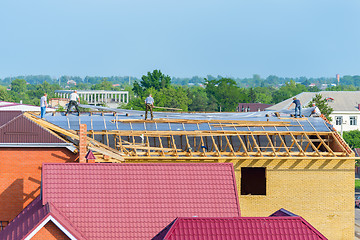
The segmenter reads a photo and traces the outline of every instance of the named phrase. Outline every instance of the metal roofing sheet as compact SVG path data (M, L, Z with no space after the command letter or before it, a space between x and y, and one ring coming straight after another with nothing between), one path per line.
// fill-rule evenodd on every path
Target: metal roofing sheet
M201 130L206 131L210 130L217 131L285 131L328 132L332 131L330 126L321 118L317 117L301 118L303 119L293 118L285 118L258 116L248 116L241 113L224 113L223 115L219 115L219 113L196 114L183 113L185 114L175 113L166 113L167 119L173 119L218 120L237 121L241 120L251 122L261 121L282 122L289 122L291 126L282 127L280 126L256 126L242 127L230 126L218 127L211 125L208 123L176 123L139 122L136 121L144 118L140 116L142 112L138 111L138 115L127 116L119 113L115 115L112 113L82 113L80 117L74 115L64 116L63 113L57 113L56 115L48 114L45 117L46 120L58 126L68 130L79 130L79 123L86 123L88 130L100 131L105 130L135 130L139 131L143 130L176 131L190 131ZM115 120L125 120L129 121L133 119L135 122L121 122Z
M0 126L2 126L7 123L11 120L20 115L22 115L22 112L20 111L0 111Z
M46 221L47 217L51 215L57 221L71 234L77 239L81 240L85 240L84 236L73 226L71 222L64 216L52 205L48 203L42 205L41 197L39 196L31 202L16 218L12 220L6 228L0 232L0 239L5 240L19 240L24 239L31 234L35 234L37 232L34 232L39 225L43 222Z
M294 240L302 240L306 239L311 240L321 240L328 239L319 232L302 218L293 216L291 217L248 217L226 218L210 218L196 217L188 218L180 217L167 226L166 228L153 238L153 240L196 240L200 239L219 240L227 239L240 240L256 239L269 240L281 239Z
M229 163L187 163L117 164L81 164L44 164L42 175L42 192L43 202L51 202L89 239L149 239L154 236L172 220L179 216L189 217L193 216L206 217L239 217L240 213L233 166Z
M21 114L10 120L5 124L0 127L0 143L65 143L61 139L27 118Z

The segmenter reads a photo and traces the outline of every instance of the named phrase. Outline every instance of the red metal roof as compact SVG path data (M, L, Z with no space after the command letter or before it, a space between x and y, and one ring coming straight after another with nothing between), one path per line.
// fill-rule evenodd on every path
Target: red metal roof
M319 232L301 217L296 217L247 217L225 218L209 218L195 217L189 218L179 217L169 224L166 228L153 238L153 240L197 240L201 239L214 240L232 239L233 240L247 240L251 239L272 240L322 240L327 239Z
M233 167L232 163L194 163L110 164L50 164L44 163L42 173L42 194L43 204L50 202L60 210L73 224L81 232L89 239L149 239L155 235L176 217L190 217L194 216L205 217L240 217L240 212Z
M66 142L61 139L27 118L20 112L14 111L0 111L0 143L62 143Z
M48 203L44 205L42 203L40 196L39 196L22 211L5 229L0 232L0 240L20 240L24 239L32 233L36 231L37 227L45 221L49 221L48 218L50 216L69 232L71 234L78 239L86 239L71 223L68 219L64 216L52 205Z

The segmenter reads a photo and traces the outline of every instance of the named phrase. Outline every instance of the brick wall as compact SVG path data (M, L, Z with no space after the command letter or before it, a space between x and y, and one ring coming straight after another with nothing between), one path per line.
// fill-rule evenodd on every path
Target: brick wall
M49 221L45 226L38 231L31 239L34 240L69 240L70 238L65 235L52 221Z
M329 239L354 239L355 216L354 211L354 173L355 163L353 159L345 160L339 160L333 158L328 160L302 159L229 159L225 162L232 162L234 166L238 191L241 212L241 216L246 217L264 217L268 216L281 208L285 209L303 217L318 230ZM266 195L241 195L241 167L259 167L266 168ZM136 162L149 162L148 160L138 161L126 160L127 163ZM213 162L224 162L225 160L219 159ZM153 160L150 162L163 162L163 160ZM198 162L202 159L193 159L194 162Z
M283 208L296 214L301 216L329 239L354 239L354 233L354 167L355 165L354 160L293 160L295 159L281 160L247 160L234 162L236 178L238 187L241 211L241 215L245 217L250 216L254 217L267 216L279 209ZM241 167L266 167L266 195L241 195L240 189L241 179Z
M58 163L73 162L78 156L65 148L0 148L0 221L10 221L15 217L35 198L40 195L41 171L42 163Z
M80 124L79 137L79 162L82 163L86 163L86 161L85 157L87 153L87 125L85 124Z

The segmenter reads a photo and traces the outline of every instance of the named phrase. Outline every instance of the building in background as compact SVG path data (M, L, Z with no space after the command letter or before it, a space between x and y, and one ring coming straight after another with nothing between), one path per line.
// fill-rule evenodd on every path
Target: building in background
M322 91L318 92L304 92L297 95L295 97L300 100L303 108L308 105L310 101L314 98L316 94L321 94L322 98L326 99L328 104L333 110L332 114L329 115L332 119L331 123L337 131L360 130L360 91ZM287 109L293 101L292 97L273 106L267 108L267 110L273 110L278 111L283 109Z
M88 104L93 105L102 105L104 104L110 107L112 107L116 108L121 104L127 104L129 101L129 92L127 91L117 91L95 90L77 90L77 92L80 98L86 101ZM63 98L68 99L73 90L55 90L55 95L60 98Z
M254 103L239 103L236 110L238 112L254 112L263 111L267 108L273 106L272 104Z
M20 111L25 112L29 111L34 112L40 112L40 106L29 105L27 104L18 103L10 102L0 101L0 111ZM52 112L56 110L53 108L48 107L46 110L48 112Z

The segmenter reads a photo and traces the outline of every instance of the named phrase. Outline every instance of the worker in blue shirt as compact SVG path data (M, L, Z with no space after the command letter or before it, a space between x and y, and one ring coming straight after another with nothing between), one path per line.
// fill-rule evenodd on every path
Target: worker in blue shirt
M297 116L301 117L301 105L300 100L295 97L294 96L293 101L288 108L289 110L294 103L295 105L295 118L297 118Z

